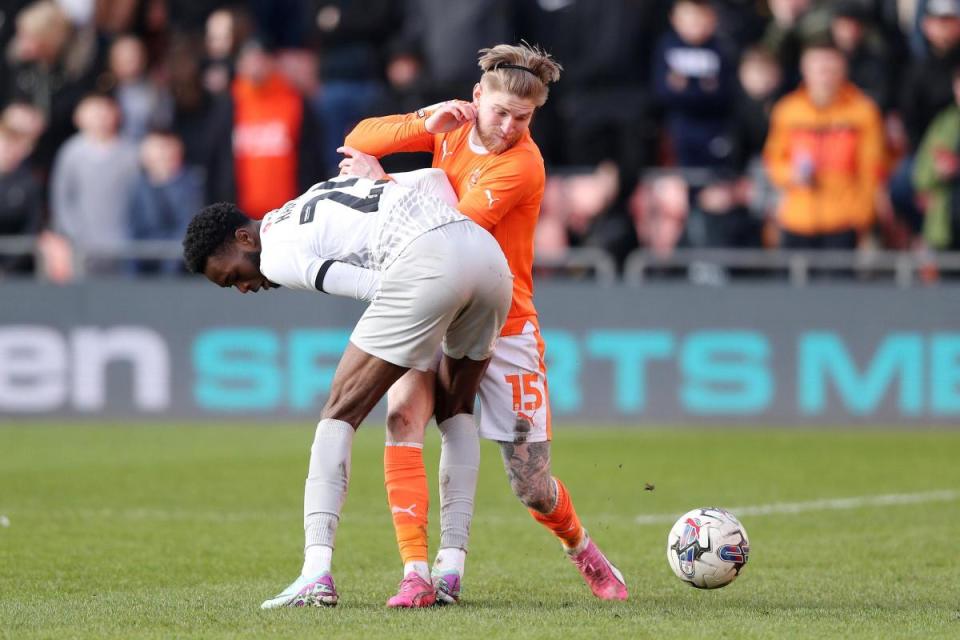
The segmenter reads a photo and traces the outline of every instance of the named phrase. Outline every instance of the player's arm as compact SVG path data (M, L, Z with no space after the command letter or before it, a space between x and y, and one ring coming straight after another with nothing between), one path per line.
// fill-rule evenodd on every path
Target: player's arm
M369 118L361 121L345 138L344 145L378 158L398 152L434 152L434 135L429 133L425 126L426 118L415 113L411 114L397 115Z
M472 103L460 100L450 100L418 110L417 113L370 118L361 121L345 138L344 145L379 158L393 153L404 152L434 152L436 144L436 135L446 133L473 122L477 115L476 108Z
M269 281L289 289L327 293L352 298L363 301L371 301L380 289L380 272L339 261L313 256L306 256L294 245L262 253L260 268L263 274Z
M545 182L545 173L542 163L532 160L523 161L513 159L495 167L482 176L475 186L468 190L457 204L456 208L488 231L497 224L504 215L533 193L538 191L542 194Z
M313 280L313 288L317 291L334 295L348 297L367 302L371 301L380 289L380 272L339 261L327 260L321 263Z

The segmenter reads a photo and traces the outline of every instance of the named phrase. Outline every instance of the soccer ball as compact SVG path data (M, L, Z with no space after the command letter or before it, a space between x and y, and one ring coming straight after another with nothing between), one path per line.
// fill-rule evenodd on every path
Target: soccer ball
M712 589L724 587L735 579L747 562L749 554L749 542L746 530L734 515L718 507L706 507L692 510L680 517L669 532L667 543L667 557L671 568L680 579L694 587L704 589Z

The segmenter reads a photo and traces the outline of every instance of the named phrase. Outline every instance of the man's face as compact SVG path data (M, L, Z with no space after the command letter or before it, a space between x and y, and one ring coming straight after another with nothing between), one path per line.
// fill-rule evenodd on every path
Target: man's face
M846 78L846 68L845 59L837 50L826 49L810 49L804 53L801 62L801 68L803 79L809 91L819 96L834 96L839 90Z
M204 273L208 280L221 287L234 287L242 293L255 292L276 287L259 270L260 254L260 243L245 227L237 230L235 239L220 251L208 258Z
M237 61L237 74L256 85L259 85L266 81L273 69L273 64L272 57L261 49L255 46L252 46L242 51Z
M536 106L532 101L514 96L506 92L485 90L479 83L475 86L473 97L478 110L477 123L477 131L481 141L488 151L495 153L501 153L513 146L528 129Z
M685 43L692 46L699 46L707 42L715 33L717 26L717 16L713 8L708 5L703 5L687 2L676 4L671 17L672 25L678 34Z
M847 53L851 53L857 49L863 40L864 34L864 26L859 20L845 16L841 16L833 19L831 26L831 31L833 39L839 48Z
M769 6L774 19L778 25L789 27L796 23L799 18L810 9L811 4L811 0L770 0Z
M932 47L936 52L943 53L947 52L960 44L960 17L944 16L925 16L921 24L922 31Z

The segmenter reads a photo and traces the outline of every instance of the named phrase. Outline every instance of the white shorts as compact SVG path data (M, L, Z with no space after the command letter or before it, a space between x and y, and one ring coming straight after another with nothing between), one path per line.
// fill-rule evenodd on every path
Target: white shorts
M506 320L512 298L513 278L499 244L489 233L471 221L459 221L433 229L416 238L382 274L380 291L358 322L350 338L352 343L365 352L397 365L424 371L431 369L439 350L456 359L484 360L490 356L499 333Z
M490 363L481 381L478 394L479 408L479 433L482 438L498 442L511 442L515 443L548 441L552 439L551 421L544 355L544 344L537 327L531 322L527 322L521 334L501 337L497 340ZM437 370L441 356L437 352L431 367L431 372Z

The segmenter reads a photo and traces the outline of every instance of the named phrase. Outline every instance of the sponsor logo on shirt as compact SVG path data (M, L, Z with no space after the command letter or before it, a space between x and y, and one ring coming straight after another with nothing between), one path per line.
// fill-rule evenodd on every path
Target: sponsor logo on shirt
M246 156L283 156L292 153L294 146L288 128L283 121L271 121L262 123L241 123L236 125L233 136L233 146L236 154Z

